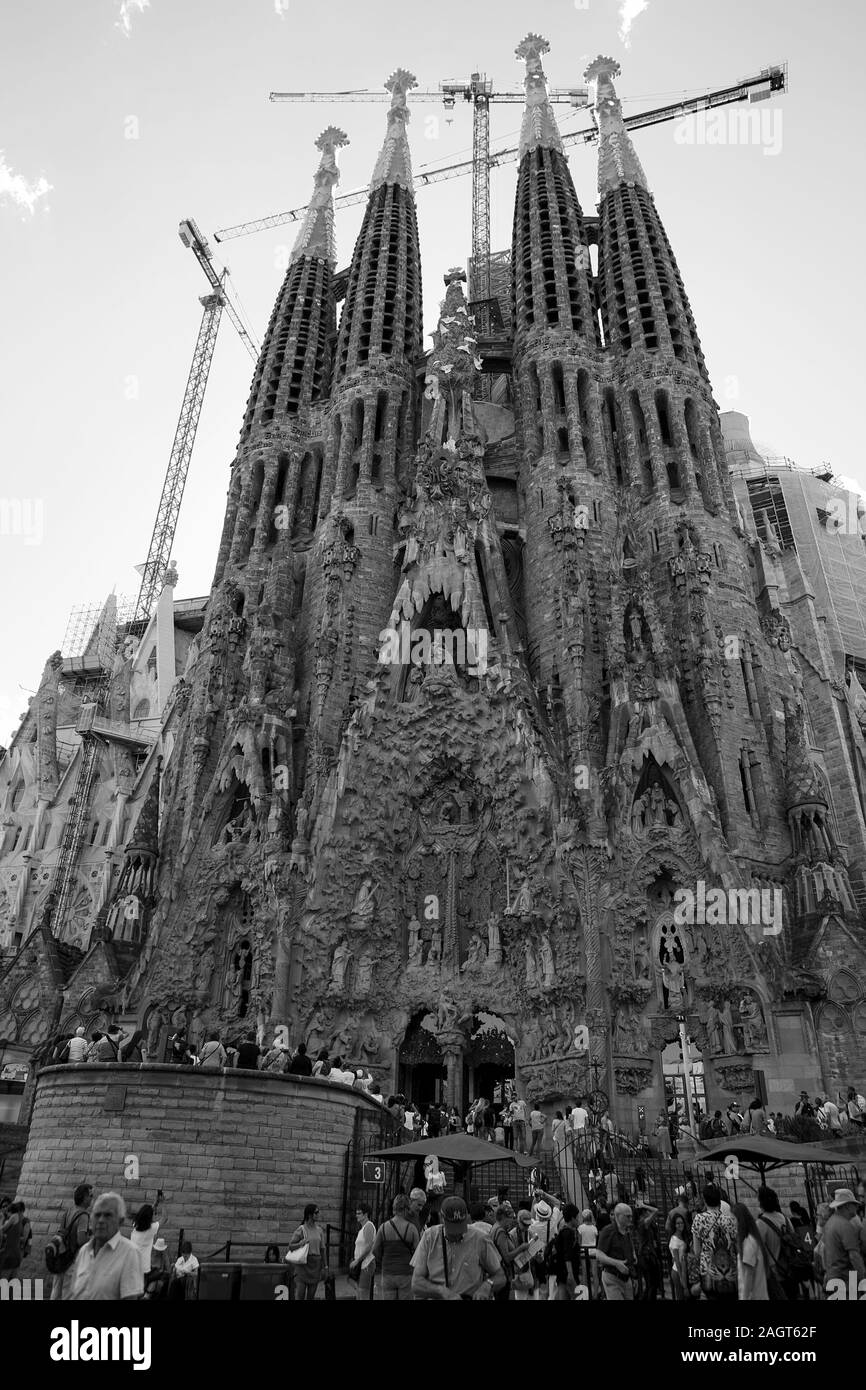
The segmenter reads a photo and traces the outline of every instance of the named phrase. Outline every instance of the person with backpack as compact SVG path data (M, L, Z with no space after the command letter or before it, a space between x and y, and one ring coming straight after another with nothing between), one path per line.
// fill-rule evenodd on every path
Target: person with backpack
M572 1301L576 1287L581 1281L580 1253L581 1240L577 1230L579 1213L578 1208L573 1203L567 1203L563 1209L563 1221L553 1240L553 1255L552 1264L556 1287L552 1298L556 1301Z
M794 1300L801 1298L800 1285L809 1280L813 1267L813 1252L807 1248L802 1236L797 1235L792 1224L782 1211L776 1192L766 1186L760 1186L757 1194L760 1210L758 1222L769 1262L769 1284L772 1298L774 1282L778 1281L779 1289L774 1296Z
M45 1256L46 1267L53 1276L50 1301L65 1301L69 1298L72 1282L71 1273L78 1251L90 1239L90 1209L93 1197L93 1187L87 1183L80 1183L73 1192L73 1206L64 1214L57 1233L46 1247Z
M87 1059L89 1045L86 1038L86 1029L80 1025L76 1030L74 1036L67 1041L58 1058L59 1062L78 1064L84 1063Z
M633 1215L631 1207L625 1203L618 1203L613 1209L613 1220L599 1232L596 1260L601 1271L602 1288L607 1301L633 1301L635 1296L634 1284L637 1274L637 1255L632 1230Z
M95 1060L99 1062L119 1062L122 1037L121 1030L113 1025L107 1032L102 1034L97 1044Z
M738 1296L741 1301L767 1301L769 1297L767 1278L768 1270L768 1256L758 1226L751 1212L743 1203L736 1203L731 1211L737 1224L738 1238L737 1278L738 1282Z
M532 1255L530 1267L534 1280L534 1300L545 1301L550 1297L555 1275L553 1250L555 1237L562 1218L559 1209L553 1207L552 1201L543 1199L534 1201L533 1218L529 1227L529 1240Z
M693 1250L699 1261L701 1290L708 1301L725 1301L737 1298L737 1223L732 1214L721 1210L721 1191L712 1183L707 1183L702 1194L706 1209L694 1215L691 1230Z
M202 1047L199 1060L200 1067L208 1069L220 1069L225 1067L228 1061L227 1054L220 1040L218 1031L212 1031Z

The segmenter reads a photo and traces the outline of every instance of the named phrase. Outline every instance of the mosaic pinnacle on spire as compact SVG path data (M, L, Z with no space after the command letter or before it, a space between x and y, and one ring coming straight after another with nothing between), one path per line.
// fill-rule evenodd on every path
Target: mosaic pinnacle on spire
M303 219L290 259L290 264L303 255L316 256L328 261L333 268L336 262L334 229L333 189L340 177L336 161L336 149L349 144L349 137L340 129L332 125L324 130L314 144L321 152L320 164L314 178L314 192Z
M601 197L623 184L648 189L646 177L624 124L621 102L617 96L612 79L620 75L621 69L617 60L600 55L585 69L584 78L590 87L590 104L599 133L598 190Z
M542 147L550 148L562 153L562 144L560 135L548 97L547 84L541 61L541 56L549 51L550 45L542 36L530 33L515 50L515 57L526 62L526 101L521 130L519 149L521 159L529 151Z
M393 94L388 115L388 124L386 137L375 166L370 185L371 194L386 184L398 184L411 192L413 187L407 128L410 115L406 99L408 91L417 86L417 81L413 74L404 69L397 69L385 82L384 87Z

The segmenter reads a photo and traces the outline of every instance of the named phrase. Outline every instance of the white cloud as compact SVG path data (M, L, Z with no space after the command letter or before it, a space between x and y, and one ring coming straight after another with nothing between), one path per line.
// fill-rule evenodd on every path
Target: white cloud
M630 37L632 25L637 17L649 7L649 0L621 0L619 11L620 19L619 38L626 47L630 47Z
M45 178L41 177L34 182L30 182L21 175L13 172L6 162L3 151L0 149L0 199L9 198L16 206L26 209L32 216L37 201L48 193L53 188Z
M127 37L131 34L133 14L142 14L150 5L150 0L121 0L117 24Z

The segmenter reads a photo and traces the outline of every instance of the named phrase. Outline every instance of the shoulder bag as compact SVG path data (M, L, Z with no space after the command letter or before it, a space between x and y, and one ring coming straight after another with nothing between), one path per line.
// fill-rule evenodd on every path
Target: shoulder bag
M309 1253L309 1241L304 1241L306 1242L296 1249L287 1251L285 1258L286 1263L292 1265L306 1265ZM302 1226L299 1230L303 1230Z

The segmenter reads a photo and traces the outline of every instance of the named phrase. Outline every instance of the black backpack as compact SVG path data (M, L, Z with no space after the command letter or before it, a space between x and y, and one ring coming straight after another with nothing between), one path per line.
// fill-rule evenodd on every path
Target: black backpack
M555 1238L550 1239L550 1230L551 1218L546 1221L546 1241L543 1251L532 1258L530 1267L535 1278L539 1283L543 1283L550 1275L554 1274L556 1265Z
M783 1283L789 1279L800 1281L811 1277L813 1270L813 1255L814 1249L811 1233L807 1230L792 1230L787 1224L780 1228L762 1213L759 1218L776 1231L780 1238L780 1246L778 1254L773 1258L777 1275Z
M87 1212L79 1212L69 1221L64 1220L56 1234L51 1239L45 1248L44 1257L46 1268L50 1274L59 1275L65 1273L73 1264L78 1252L78 1247L72 1248L72 1232L78 1220L87 1216Z

